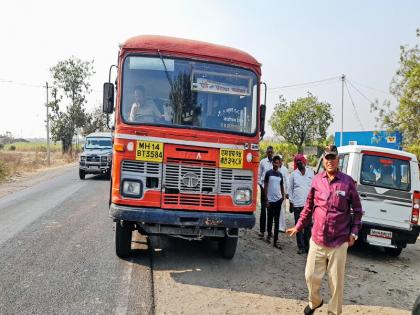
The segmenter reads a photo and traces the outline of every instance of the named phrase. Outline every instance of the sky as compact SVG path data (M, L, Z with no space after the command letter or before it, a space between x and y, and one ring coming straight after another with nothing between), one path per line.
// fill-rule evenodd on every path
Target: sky
M389 85L398 67L400 45L414 46L418 40L415 35L416 29L420 27L420 1L363 0L345 1L270 1L227 0L199 1L188 0L166 1L92 1L29 1L15 0L0 2L0 96L0 134L10 131L14 136L27 138L46 137L46 95L45 82L53 83L49 69L60 61L74 56L84 60L94 60L95 75L91 78L92 92L86 105L87 110L91 111L102 103L102 84L107 81L109 67L117 62L118 45L133 36L144 34L164 35L198 40L230 46L251 53L262 65L262 80L268 84L267 103L269 118L281 94L290 102L311 92L320 100L331 104L334 117L329 134L341 129L341 112L342 86L339 77L345 75L350 94L344 92L344 131L375 130L375 114L370 112L369 102L377 99L381 102L387 99L396 107L396 101L389 93ZM269 127L267 135L274 135ZM322 81L312 84L305 84L314 81Z

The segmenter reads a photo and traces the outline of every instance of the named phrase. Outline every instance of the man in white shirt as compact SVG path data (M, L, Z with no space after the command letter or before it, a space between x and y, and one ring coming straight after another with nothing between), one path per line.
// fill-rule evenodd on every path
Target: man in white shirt
M285 215L286 201L284 200L289 198L288 193L289 174L288 169L284 166L283 162L283 158L281 154L280 157L280 171L283 177L284 186L285 194L285 199L283 199L283 200L280 212L279 227L279 231L283 233L284 233L286 229Z
M133 122L137 121L146 122L155 122L156 119L162 118L162 115L158 109L153 101L146 99L145 88L141 85L139 85L134 88L133 94L134 98L134 102L131 106L130 115L129 113L128 121Z
M264 190L264 181L266 172L273 168L272 162L273 156L274 151L272 146L268 146L266 150L266 158L264 158L260 161L259 170L259 181L258 181L260 188L260 201L261 205L260 218L260 230L259 237L263 239L266 231L267 223L267 209L266 198Z
M311 169L306 167L307 162L303 154L297 154L294 159L295 164L296 168L291 174L288 188L290 207L290 212L294 212L295 224L299 221L300 214L304 206L314 177L314 173ZM308 252L309 246L309 242L311 234L310 230L311 226L307 226L303 231L296 233L296 238L298 249L298 254L302 254Z

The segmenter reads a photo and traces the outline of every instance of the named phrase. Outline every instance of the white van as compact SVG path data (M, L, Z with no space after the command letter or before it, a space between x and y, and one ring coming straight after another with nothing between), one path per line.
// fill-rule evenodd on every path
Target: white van
M361 199L363 211L362 228L359 234L359 239L372 245L383 246L388 255L398 256L406 245L415 243L420 232L419 217L420 192L419 165L415 155L407 152L372 146L350 145L338 147L340 162L339 167L341 171L351 176L357 183L357 188ZM323 171L322 163L318 163L317 172Z

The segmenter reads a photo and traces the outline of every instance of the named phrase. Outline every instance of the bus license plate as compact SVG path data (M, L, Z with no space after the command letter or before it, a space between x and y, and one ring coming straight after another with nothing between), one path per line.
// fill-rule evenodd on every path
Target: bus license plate
M242 168L243 166L243 150L220 149L220 159L219 163L221 168Z
M162 162L163 160L163 150L164 144L159 142L141 141L137 141L136 154L136 160L144 161L157 162Z

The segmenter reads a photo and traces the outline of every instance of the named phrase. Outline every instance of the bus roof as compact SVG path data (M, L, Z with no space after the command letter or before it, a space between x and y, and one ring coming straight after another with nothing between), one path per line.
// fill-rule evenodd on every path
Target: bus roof
M119 46L124 50L135 50L158 53L158 51L162 53L192 55L198 57L212 59L218 59L224 62L244 64L250 65L257 69L260 75L260 64L256 59L246 52L233 48L225 46L198 41L165 36L151 35L141 35L130 38Z

